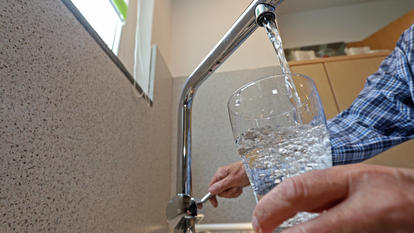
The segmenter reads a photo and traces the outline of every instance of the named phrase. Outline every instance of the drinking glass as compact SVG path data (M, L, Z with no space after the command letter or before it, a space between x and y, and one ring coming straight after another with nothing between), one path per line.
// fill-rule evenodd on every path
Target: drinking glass
M287 178L316 169L324 169L332 166L331 149L324 111L315 84L310 78L300 74L282 74L264 78L247 84L235 91L228 101L228 109L233 133L238 153L241 157L257 202L270 190ZM304 222L317 215L303 212L282 224L278 229L285 228Z

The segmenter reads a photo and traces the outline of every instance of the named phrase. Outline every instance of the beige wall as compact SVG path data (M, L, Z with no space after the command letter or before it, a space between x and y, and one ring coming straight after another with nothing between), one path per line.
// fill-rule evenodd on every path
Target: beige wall
M395 20L403 15L410 10L414 8L414 1L410 0L381 0L339 7L329 8L283 15L280 16L279 24L281 29L281 34L285 42L285 46L288 48L301 46L343 41L348 42L358 41L363 39Z
M172 19L172 5L171 0L155 0L154 5L153 25L152 30L152 43L157 45L166 62L168 66L170 66L171 60L171 45L172 47L171 39L172 27L171 23Z
M60 1L51 0L33 1L2 0L0 4L1 51L0 58L0 232L75 232L166 233L167 228L164 210L169 199L171 135L171 111L172 79L162 58L158 55L155 83L154 106L149 108L146 101L139 97L127 79Z
M223 36L249 4L251 0L228 0L224 1L218 0L211 0L205 1L199 0L195 1L191 0L174 0L172 10L172 35L171 56L175 58L171 60L170 66L173 77L185 76L191 73ZM238 70L269 66L277 64L271 44L267 40L264 32L258 31L251 36L225 63L217 72L232 70Z
M382 0L353 5L280 15L279 22L282 37L286 48L298 46L341 41L359 41L400 16L414 7L414 0ZM189 75L220 39L232 24L252 0L210 0L206 1L200 0L174 0L172 8L172 36L171 55L170 68L174 77ZM273 66L277 64L274 53L270 44L267 40L262 29L253 34L237 52L221 67L219 71L228 71Z

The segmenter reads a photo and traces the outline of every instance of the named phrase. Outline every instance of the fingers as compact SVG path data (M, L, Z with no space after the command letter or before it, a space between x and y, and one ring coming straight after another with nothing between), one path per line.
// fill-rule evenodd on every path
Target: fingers
M350 213L349 209L344 205L341 204L322 214L314 219L304 223L291 227L282 232L285 233L296 233L300 232L313 233L319 233L342 232L361 232L360 225L356 224L358 222L362 219L354 219Z
M229 171L230 170L226 167L222 167L220 168L219 168L211 180L209 184L209 186L210 186L218 181L224 179L227 175L228 177Z
M237 162L227 166L219 168L214 176L210 182L208 191L213 194L220 194L232 188L239 187L244 187L250 184L246 173L241 162Z
M208 193L209 192L212 194L221 194L221 193L234 187L235 184L234 183L232 177L227 177L223 179L218 181L210 186L208 189Z
M391 232L381 225L384 219L378 221L374 220L375 213L368 214L371 204L372 196L368 196L364 194L363 196L357 198L349 197L345 200L328 211L325 212L318 217L312 220L295 226L283 231L283 233L295 233L299 232L314 233L347 232L367 232L374 233Z
M266 195L258 204L254 212L252 223L256 231L263 233L269 233L285 220L302 211L311 211L328 209L318 217L308 222L287 229L282 233L299 233L358 232L380 233L385 232L412 232L413 227L412 220L414 213L412 199L406 199L407 193L413 194L412 188L413 181L410 176L404 177L404 171L372 165L347 165L308 173L288 179L283 182Z
M227 190L219 194L220 197L229 198L235 198L239 196L243 193L243 189L239 187L235 187ZM216 195L213 195L209 200L211 204L212 204L214 208L217 208L218 206L218 201Z
M310 172L305 174L287 179L262 198L254 210L252 223L257 231L260 229L262 233L270 232L284 221L294 216L298 212L303 211L322 210L331 207L332 203L336 203L344 199L348 192L348 182L347 177L343 172L338 171L343 168L334 168Z
M233 188L232 188L220 193L219 195L220 197L229 198L235 198L241 195L243 191L243 189L239 187L235 187Z
M229 174L229 169L226 167L222 167L218 169L216 173L213 177L209 184L208 192L209 192L214 195L219 193L224 190L222 189L226 189L229 187L223 187L219 186L223 184L224 183L216 184L220 181L226 178Z
M212 204L214 208L217 208L218 207L218 203L217 199L215 195L213 195L209 200L211 204Z
M245 172L243 166L241 162L237 162L226 166L222 167L218 169L216 173L211 180L209 186L208 191L213 195L210 199L210 203L216 208L218 206L218 202L216 196L217 194L221 197L229 198L233 198L237 197L241 195L243 191L243 187L249 185L249 181Z
M212 195L212 196L209 200L215 209L216 208L218 207L218 202L217 198L215 194L218 194L217 186L213 185L217 182L225 178L229 173L229 169L226 167L222 167L218 169L216 173L211 180L209 184L208 193L209 191Z
M223 167L222 167L218 169L216 173L213 177L209 184L209 188L208 190L212 195L218 194L232 187L227 186L231 183L230 181L231 177L229 177L231 172L231 169L232 165L227 166ZM225 182L222 181L226 180L225 181Z

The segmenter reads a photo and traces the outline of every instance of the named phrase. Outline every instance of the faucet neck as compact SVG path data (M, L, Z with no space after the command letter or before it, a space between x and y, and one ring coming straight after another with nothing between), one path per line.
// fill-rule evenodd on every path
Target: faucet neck
M191 124L192 114L192 107L196 91L201 84L257 29L258 25L262 26L264 21L274 19L274 12L276 8L283 0L254 0L220 41L190 76L187 80L183 88L179 104L178 127L177 142L178 140L177 157L177 197L172 199L167 208L167 218L175 228L175 232L195 232L195 226L197 214L197 208L196 203L192 197L192 176L191 172L192 152Z
M177 193L180 193L191 196L192 192L191 175L191 117L192 106L195 94L198 88L229 56L257 29L258 25L262 24L262 18L266 16L273 15L276 8L283 0L254 0L248 7L214 48L188 78L183 88L179 104L178 123L178 131L177 138L178 142L177 155Z

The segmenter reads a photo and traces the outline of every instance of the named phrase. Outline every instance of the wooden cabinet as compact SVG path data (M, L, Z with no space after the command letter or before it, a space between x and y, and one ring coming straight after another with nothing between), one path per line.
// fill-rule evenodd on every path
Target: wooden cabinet
M336 99L339 109L341 112L345 110L349 107L359 94L363 87L368 76L372 74L378 70L380 64L385 57L383 56L377 56L379 57L358 58L360 59L345 60L326 62L325 65L326 70L329 76L333 91L337 97Z
M332 90L329 83L328 77L325 71L323 64L318 63L316 64L312 64L297 66L292 66L291 68L292 72L306 75L310 77L314 80L315 84L317 87L322 103L324 107L326 117L329 119L335 116L339 113L335 100Z
M316 59L307 61L289 62L292 72L306 75L312 78L315 82L318 90L328 119L333 117L338 113L348 108L359 94L363 87L368 76L377 71L379 66L382 61L389 53L378 53L376 54L370 54ZM414 168L414 139L393 148L364 162L365 163L399 167Z

